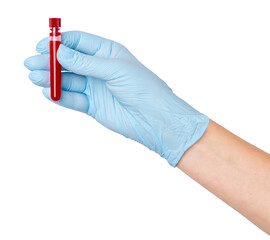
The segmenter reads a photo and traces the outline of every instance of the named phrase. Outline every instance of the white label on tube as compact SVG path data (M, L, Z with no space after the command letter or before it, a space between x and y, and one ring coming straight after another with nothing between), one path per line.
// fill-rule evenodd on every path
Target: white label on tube
M57 36L50 36L49 39L51 41L61 41L61 35Z

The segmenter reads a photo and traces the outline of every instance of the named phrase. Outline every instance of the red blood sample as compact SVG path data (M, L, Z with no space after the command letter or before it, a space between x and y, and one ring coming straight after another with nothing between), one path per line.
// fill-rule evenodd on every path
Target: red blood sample
M57 51L61 42L61 18L50 18L49 21L50 32L49 36L50 44L50 80L51 98L54 102L60 100L61 96L61 66L57 59Z

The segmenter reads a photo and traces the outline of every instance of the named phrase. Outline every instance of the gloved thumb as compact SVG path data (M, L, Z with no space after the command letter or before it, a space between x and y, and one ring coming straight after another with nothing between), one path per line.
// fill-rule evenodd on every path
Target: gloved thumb
M69 48L61 44L59 47L57 54L57 58L59 62L66 70L82 75L89 76L105 80L110 80L119 67L116 63L114 59L109 59L92 56L85 54Z

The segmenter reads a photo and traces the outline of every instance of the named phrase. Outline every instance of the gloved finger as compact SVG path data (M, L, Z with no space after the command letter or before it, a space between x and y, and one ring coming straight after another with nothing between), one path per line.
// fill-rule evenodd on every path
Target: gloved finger
M50 59L50 58L49 54L46 54L42 55L38 55L32 56L26 59L24 62L25 67L32 71L35 70L46 70L50 69L49 63Z
M61 106L68 108L85 113L87 113L88 109L88 100L86 95L84 94L72 92L65 91L61 91L61 99L55 103ZM50 88L44 88L43 91L44 96L51 101L52 101L50 95Z
M49 71L41 70L33 70L35 71L31 71L28 76L29 78L32 82L33 83L38 86L45 87L49 87L50 85L50 73Z
M112 48L118 47L124 49L125 47L118 43L111 40L107 39L88 33L77 31L70 31L68 32L63 32L61 35L61 43L66 46L70 48L81 52L87 54L94 56L93 55L101 57L110 57L111 55ZM49 53L49 37L46 37L39 42L36 47L37 52L42 53L40 54Z
M105 80L109 80L116 76L116 74L119 74L120 67L118 63L117 65L116 59L109 59L96 57L84 54L77 51L71 49L61 44L59 47L57 54L57 58L59 62L62 66L68 70L77 74L94 77Z
M86 88L87 81L86 77L72 73L68 72L62 72L61 76L62 86L62 90L83 93ZM37 70L30 72L29 77L29 79L35 84L42 87L49 87L50 85L50 72L48 71Z
M32 71L35 70L49 70L50 68L50 55L48 54L44 54L42 55L38 55L32 56L26 59L24 62L25 67ZM66 70L65 68L61 67L61 70Z

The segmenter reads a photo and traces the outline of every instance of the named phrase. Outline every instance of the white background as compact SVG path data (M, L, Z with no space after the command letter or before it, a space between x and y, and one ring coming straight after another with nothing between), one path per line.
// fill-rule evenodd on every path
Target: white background
M243 217L177 169L173 169L166 161L143 146L108 130L86 115L55 105L43 97L40 88L32 84L28 78L29 71L22 66L24 59L35 54L35 45L42 38L48 35L48 17L62 17L62 30L81 30L115 40L126 46L135 56L160 77L181 97L197 109L241 137L264 150L270 152L269 104L270 52L270 4L268 0L185 1L129 0L65 1L25 1L3 1L0 6L1 34L1 45L0 142L0 239L54 240L65 239L231 239L268 239L268 236Z

